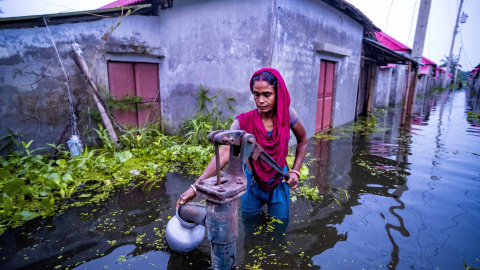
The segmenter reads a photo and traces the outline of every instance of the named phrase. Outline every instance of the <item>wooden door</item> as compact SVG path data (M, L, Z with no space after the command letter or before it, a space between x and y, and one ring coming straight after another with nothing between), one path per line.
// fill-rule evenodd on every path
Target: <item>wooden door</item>
M160 119L160 100L159 75L158 64L154 63L115 62L108 62L108 70L110 93L114 98L119 99L126 95L142 97L142 102L131 104L135 111L129 110L125 110L115 109L114 114L115 118L121 123L136 126L140 126L147 122L149 123L159 121Z
M332 111L333 103L333 93L335 74L335 62L327 61L322 59L320 66L319 81L317 99L317 107L315 127L315 132L317 132L331 128Z
M136 94L135 86L134 67L132 63L112 62L108 62L108 70L110 93L114 99L119 99L126 96L135 96ZM116 119L119 123L137 126L137 116L135 111L127 110L122 110L118 108L113 111L113 113Z

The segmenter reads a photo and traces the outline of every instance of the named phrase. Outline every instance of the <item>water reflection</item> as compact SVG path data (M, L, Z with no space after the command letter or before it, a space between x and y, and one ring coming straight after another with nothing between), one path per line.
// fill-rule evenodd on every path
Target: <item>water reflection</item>
M241 269L426 269L462 269L464 260L471 267L480 268L480 232L477 228L480 218L480 128L477 120L467 121L466 111L480 109L477 95L467 91L451 91L417 98L414 116L407 125L400 125L401 111L389 110L377 117L379 122L373 131L367 132L353 128L353 124L347 124L309 142L311 185L317 187L323 197L315 202L300 198L291 205L290 224L282 224L263 216L257 216L252 219L240 215L237 245L237 266ZM174 216L174 204L179 195L194 181L177 173L167 174L167 181L151 187L138 187L126 193L122 191L106 202L97 205L68 210L58 217L29 222L27 226L7 231L0 238L1 269L52 269L56 267L72 269L138 269L207 269L210 264L210 244L207 239L192 253L184 255L172 253L165 244L162 233L169 216Z

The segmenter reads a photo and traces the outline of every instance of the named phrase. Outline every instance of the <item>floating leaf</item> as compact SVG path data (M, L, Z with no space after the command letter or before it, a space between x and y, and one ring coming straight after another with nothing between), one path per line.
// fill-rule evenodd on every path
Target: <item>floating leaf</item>
M23 179L17 178L13 178L15 179L10 180L5 183L3 187L3 191L9 196L13 196L16 192L17 193L20 188L25 185L25 181Z

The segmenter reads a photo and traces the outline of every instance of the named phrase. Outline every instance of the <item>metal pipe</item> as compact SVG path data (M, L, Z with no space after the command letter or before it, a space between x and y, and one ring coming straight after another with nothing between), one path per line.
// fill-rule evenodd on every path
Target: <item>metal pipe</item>
M190 202L179 206L178 213L179 217L183 220L187 222L194 223L200 225L205 226L206 215L207 215L206 205L203 204L193 203Z
M211 241L211 265L213 270L236 269L236 241L238 234L238 213L237 209L238 205L238 199L233 200L223 204L218 204L207 200L207 216L206 220L207 234L208 239Z

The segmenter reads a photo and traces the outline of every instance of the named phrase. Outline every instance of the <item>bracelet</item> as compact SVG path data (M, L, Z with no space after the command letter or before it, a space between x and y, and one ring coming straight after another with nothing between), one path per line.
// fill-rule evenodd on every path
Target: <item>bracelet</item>
M294 170L290 170L289 173L293 172L293 173L297 174L297 175L300 179L300 173L298 171Z
M193 184L191 186L196 193L197 191Z

